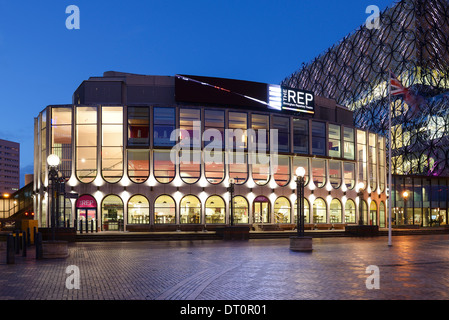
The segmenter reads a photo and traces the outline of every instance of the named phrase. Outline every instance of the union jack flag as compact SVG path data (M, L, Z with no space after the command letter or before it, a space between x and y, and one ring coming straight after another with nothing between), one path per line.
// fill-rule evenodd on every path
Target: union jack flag
M393 96L400 95L408 95L409 93L409 89L403 86L401 82L399 81L394 73L390 71L390 79L391 91L391 95L395 95Z

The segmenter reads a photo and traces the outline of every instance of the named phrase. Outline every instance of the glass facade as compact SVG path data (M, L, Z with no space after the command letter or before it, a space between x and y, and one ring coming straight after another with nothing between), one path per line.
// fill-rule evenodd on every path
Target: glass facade
M295 171L299 166L304 168L305 191L304 207L305 221L309 224L357 223L356 184L362 178L378 191L385 189L385 139L348 126L303 118L197 107L193 108L148 106L78 106L74 107L53 107L48 109L51 113L51 129L46 124L46 115L42 113L39 118L39 154L44 158L51 151L62 158L60 169L69 181L73 172L81 186L96 182L98 208L76 212L76 207L66 209L64 216L71 218L78 217L97 219L98 209L98 228L102 230L122 230L143 225L159 227L194 226L209 226L229 224L230 203L227 188L229 179L233 178L236 186L233 200L234 224L274 224L289 225L297 223ZM439 189L429 182L428 187L416 188L416 194L409 198L408 215L397 209L399 219L408 219L428 225L446 223L446 213L441 204L431 200L431 193ZM367 223L386 224L385 205L378 199L364 211ZM270 147L270 138L277 137L279 144L279 154L251 153L248 147L249 143L267 141ZM227 137L232 143L229 148L223 148L227 129L233 129L233 134ZM210 129L212 134L196 137L197 128L200 133ZM173 148L178 142L180 146L197 147L189 150ZM47 202L40 201L40 211L47 210ZM46 215L40 215L40 223L49 223ZM413 206L419 201L430 205ZM270 136L270 129L278 131ZM51 143L50 149L46 146L47 140ZM175 134L173 129L182 129ZM70 150L74 150L74 160ZM41 170L46 170L44 163ZM74 184L75 191L79 184Z

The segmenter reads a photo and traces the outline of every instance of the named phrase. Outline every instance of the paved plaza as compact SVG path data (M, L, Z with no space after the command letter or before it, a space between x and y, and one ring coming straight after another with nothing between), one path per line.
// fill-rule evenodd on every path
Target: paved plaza
M34 260L34 250L30 248L26 257L16 256L16 264L7 265L4 248L0 253L0 299L7 300L217 300L370 300L378 299L395 300L437 300L449 298L449 235L393 236L393 247L388 246L387 237L365 238L317 238L313 240L314 251L310 253L293 252L289 250L289 239L263 240L252 240L240 242L212 241L161 241L72 243L69 248L70 256L65 259ZM79 289L71 287L67 279L75 274L69 266L75 266L79 271ZM366 272L369 266L378 267L378 282L371 281L376 273ZM366 283L379 284L378 288L369 289Z

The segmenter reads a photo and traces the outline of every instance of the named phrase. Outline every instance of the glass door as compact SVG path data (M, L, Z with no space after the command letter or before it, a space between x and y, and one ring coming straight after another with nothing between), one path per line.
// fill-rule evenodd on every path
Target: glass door
M270 204L268 200L268 199L264 200L256 201L254 202L253 213L253 223L269 223L270 221Z
M84 209L78 208L77 210L77 214L76 227L78 231L83 232L92 232L96 231L97 226L96 223L96 209Z

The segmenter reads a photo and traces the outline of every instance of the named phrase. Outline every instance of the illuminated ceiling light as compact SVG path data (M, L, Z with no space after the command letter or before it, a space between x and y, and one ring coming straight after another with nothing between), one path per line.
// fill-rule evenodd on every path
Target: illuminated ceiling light
M47 158L47 164L51 167L57 167L60 163L60 158L55 154L50 154Z

